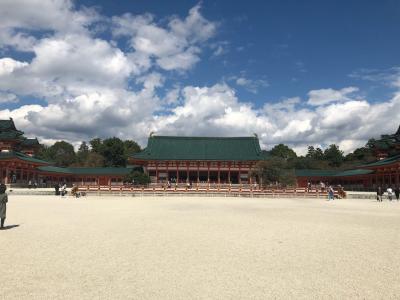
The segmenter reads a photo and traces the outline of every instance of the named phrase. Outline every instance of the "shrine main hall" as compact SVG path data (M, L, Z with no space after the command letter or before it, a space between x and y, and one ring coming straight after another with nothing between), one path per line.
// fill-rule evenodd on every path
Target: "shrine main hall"
M266 158L265 152L261 150L258 138L256 135L248 137L202 137L156 136L153 135L149 137L147 147L141 152L133 155L130 160L131 164L143 166L144 171L150 176L152 182L157 183L169 181L179 183L190 182L194 183L243 184L251 183L255 180L252 176L252 172L258 162Z

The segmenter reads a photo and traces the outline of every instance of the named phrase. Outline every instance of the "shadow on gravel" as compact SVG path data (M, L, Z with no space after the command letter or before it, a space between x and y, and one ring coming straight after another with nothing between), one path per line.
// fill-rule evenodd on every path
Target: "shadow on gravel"
M9 225L5 226L2 228L0 230L7 230L15 228L21 226L18 224L16 225Z

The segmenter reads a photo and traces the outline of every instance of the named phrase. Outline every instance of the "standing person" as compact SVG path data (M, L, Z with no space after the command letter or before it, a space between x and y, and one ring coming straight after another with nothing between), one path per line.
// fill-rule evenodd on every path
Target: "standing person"
M333 200L334 200L334 191L332 187L333 186L329 186L328 191L328 201Z
M4 224L6 217L6 204L8 201L8 197L6 193L5 194L6 188L7 187L3 184L1 184L0 187L0 219L1 223L0 225L0 229L2 229L4 228Z
M400 190L399 186L396 186L395 190L394 191L396 198L397 201L399 201L400 194Z
M67 188L66 183L64 183L61 189L61 196L63 196L67 194L67 189L66 191Z
M59 192L60 188L60 185L58 183L54 186L55 190L55 194L56 196L60 195L60 190Z
M387 192L389 201L392 201L393 191L391 187L390 186L387 188Z
M378 186L377 191L377 200L378 202L382 202L383 201L382 197L383 193L383 190L381 186Z
M324 192L325 190L325 182L324 184L321 180L320 184L321 192Z

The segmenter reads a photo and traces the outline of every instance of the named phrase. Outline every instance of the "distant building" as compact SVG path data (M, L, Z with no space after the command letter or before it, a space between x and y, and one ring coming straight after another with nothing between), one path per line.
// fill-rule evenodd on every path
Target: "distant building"
M8 120L0 120L0 179L1 183L10 184L25 185L30 182L40 185L45 183L49 185L61 182L80 184L110 185L115 184L122 184L124 176L131 172L132 168L62 168L52 166L50 162L35 158L34 155L40 146L37 138L31 139L24 137L24 133L16 128L13 119Z
M38 141L36 138L32 139L27 139L29 138L24 137L24 132L16 129L14 122L12 118L8 120L0 120L0 151L4 153L5 152L9 152L16 151L21 152L30 156L33 156L35 152L40 146Z
M142 165L150 177L152 182L156 183L169 181L174 182L183 182L229 183L237 184L244 183L251 183L255 180L251 175L257 162L265 158L264 154L261 150L258 138L257 136L247 137L193 137L171 136L152 136L149 137L147 147L141 152L133 155L130 160L131 164L138 165Z

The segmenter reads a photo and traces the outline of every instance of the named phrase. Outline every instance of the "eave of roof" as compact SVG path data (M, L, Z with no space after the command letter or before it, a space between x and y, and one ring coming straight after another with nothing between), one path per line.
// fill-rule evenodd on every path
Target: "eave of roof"
M30 139L26 138L28 139L24 139L21 144L23 146L38 146L40 145L37 139L38 138Z
M133 167L119 167L121 168L113 167L109 167L87 168L78 168L80 167L72 168L67 168L51 166L42 166L37 168L40 171L47 173L53 173L73 175L118 175L122 176L130 173Z
M360 176L370 174L374 172L373 170L363 169L342 170L317 170L303 169L301 170L295 170L295 175L298 177L343 177L356 176Z
M2 151L1 153L0 151L0 160L13 159L19 159L24 161L31 162L37 164L47 165L50 164L49 162L32 157L20 152L12 151L6 152Z
M375 162L360 166L361 167L370 168L382 166L398 163L400 162L400 154L395 155Z

